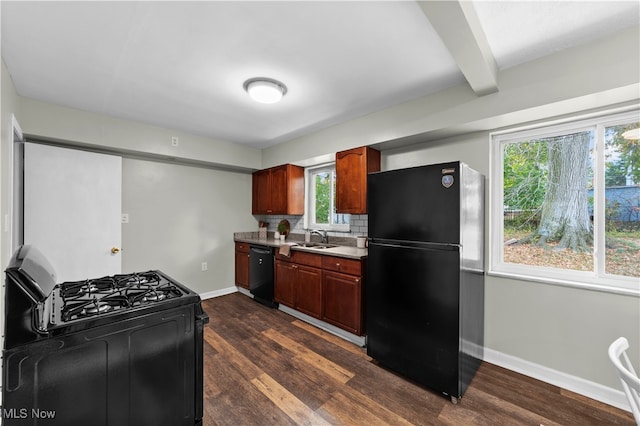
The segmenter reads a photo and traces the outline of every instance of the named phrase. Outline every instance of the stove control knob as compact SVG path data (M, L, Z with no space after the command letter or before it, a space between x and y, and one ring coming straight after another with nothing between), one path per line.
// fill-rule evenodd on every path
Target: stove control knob
M112 247L111 250L111 254L113 254L114 255L119 253L120 251L121 250L117 247Z

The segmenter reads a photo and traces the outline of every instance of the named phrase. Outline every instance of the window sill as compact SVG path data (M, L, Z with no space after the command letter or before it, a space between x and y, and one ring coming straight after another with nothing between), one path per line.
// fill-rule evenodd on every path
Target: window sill
M628 296L640 297L640 287L637 283L634 289L631 281L627 287L616 286L597 283L593 283L546 277L535 276L519 273L507 271L501 271L489 270L486 275L540 283L580 289L585 290L602 292Z
M309 226L305 228L307 229L312 230L323 230L329 232L336 232L349 233L350 231L350 225L324 225L312 224Z

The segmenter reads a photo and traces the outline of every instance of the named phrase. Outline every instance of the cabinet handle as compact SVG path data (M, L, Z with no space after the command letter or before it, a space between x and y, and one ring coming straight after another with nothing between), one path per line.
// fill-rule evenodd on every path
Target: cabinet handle
M357 278L355 280L356 283L360 282L360 280L361 279Z
M336 263L336 267L339 268L340 268L340 263Z

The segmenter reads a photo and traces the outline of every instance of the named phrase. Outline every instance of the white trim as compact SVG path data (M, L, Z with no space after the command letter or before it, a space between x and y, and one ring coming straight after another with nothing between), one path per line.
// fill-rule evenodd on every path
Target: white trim
M204 300L208 299L222 296L234 293L238 291L238 287L233 286L222 289L203 293L199 293L201 299Z
M362 347L364 347L366 343L366 338L362 336L358 336L327 323L307 315L296 310L280 304L278 309L281 311L286 313L334 335Z
M529 124L512 126L491 132L491 136L495 135L496 136L520 132L569 123L590 120L596 120L607 117L620 115L636 113L640 105L636 99L635 103L617 108L596 111L591 113L577 114L560 118L547 120L541 122L537 122ZM605 124L609 125L608 120Z
M350 224L317 224L312 220L311 216L315 209L311 199L315 199L315 189L310 175L315 172L320 170L335 171L335 162L330 162L312 166L305 168L304 174L305 188L305 213L303 216L303 220L304 228L307 229L314 228L312 229L324 230L332 232L350 232Z
M15 143L24 141L24 137L23 132L14 114L11 114L11 125L8 150L8 169L6 175L8 178L8 203L6 215L3 219L4 232L6 232L9 249L6 254L7 258L7 264L17 246L15 239L14 224L16 220L21 220L23 219L14 217L15 199L15 181L14 177L15 163Z
M12 126L12 132L16 133L18 137L19 142L20 141L24 141L24 137L23 132L15 116L15 115L12 114L11 118Z
M547 367L510 355L485 347L484 350L484 361L548 383L615 407L630 412L631 410L623 391L615 389L575 376Z
M640 297L640 289L635 278L630 278L629 281L635 288L617 285L617 286L586 282L588 280L578 281L567 279L560 279L536 276L521 272L515 272L495 270L489 270L486 275L520 280L560 286L609 293L630 296Z
M640 120L640 112L635 105L634 110L615 114L600 113L596 116L581 116L523 127L504 130L490 133L491 143L490 165L491 183L489 190L489 226L490 242L488 275L500 276L544 283L626 295L640 296L640 282L637 278L607 274L604 268L605 253L601 249L604 245L604 177L604 141L597 137L604 137L604 127ZM596 218L594 225L594 267L592 271L577 271L545 267L514 264L504 262L504 248L503 181L504 145L534 138L546 137L590 128L594 133L595 152L594 165L594 214Z

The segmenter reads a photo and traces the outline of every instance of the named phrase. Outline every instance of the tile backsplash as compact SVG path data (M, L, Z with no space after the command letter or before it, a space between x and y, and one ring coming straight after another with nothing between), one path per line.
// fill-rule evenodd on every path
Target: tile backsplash
M289 221L291 229L290 233L301 234L305 233L303 216L277 215L254 215L254 217L258 222L263 221L268 223L267 231L272 232L277 231L277 226L281 220L285 219ZM329 236L337 237L354 238L357 236L367 236L368 228L368 215L364 214L365 215L350 215L350 232L342 232L328 231ZM258 223L256 223L256 228L258 227Z

